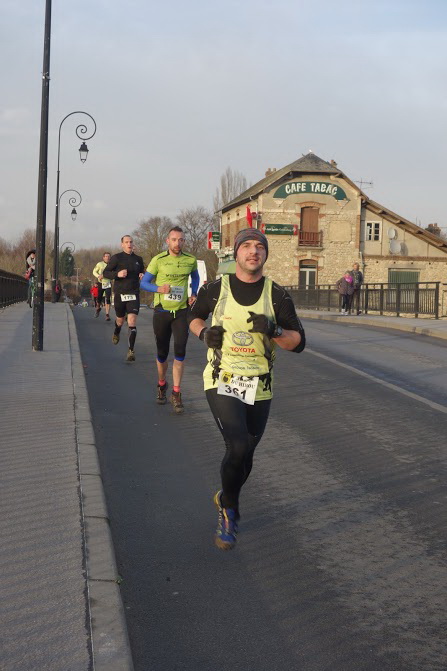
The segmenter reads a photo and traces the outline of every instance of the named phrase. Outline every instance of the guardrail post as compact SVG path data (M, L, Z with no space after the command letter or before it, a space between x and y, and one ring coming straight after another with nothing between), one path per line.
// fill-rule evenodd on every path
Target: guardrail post
M440 282L436 282L435 285L435 319L439 319L439 298Z
M446 290L447 285L446 283L442 283L441 304L441 315L442 317L447 316L446 311L446 294L447 288Z
M418 318L419 314L419 283L416 283L415 288L415 297L414 304L415 318Z

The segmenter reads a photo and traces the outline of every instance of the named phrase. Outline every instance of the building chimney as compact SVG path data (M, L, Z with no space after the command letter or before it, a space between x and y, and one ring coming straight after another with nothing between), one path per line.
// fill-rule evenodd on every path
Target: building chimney
M337 162L335 160L331 159L330 163L333 167L337 167Z
M276 172L276 168L268 168L268 169L265 173L265 177L267 177Z
M441 236L441 229L438 225L437 223L430 223L426 228L426 230L439 237Z

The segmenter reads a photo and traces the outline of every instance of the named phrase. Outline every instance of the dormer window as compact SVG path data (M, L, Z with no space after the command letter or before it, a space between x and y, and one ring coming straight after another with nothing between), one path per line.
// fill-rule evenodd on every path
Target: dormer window
M371 222L366 222L366 230L365 228L366 235L365 239L368 241L380 241L381 222L373 222L369 221Z

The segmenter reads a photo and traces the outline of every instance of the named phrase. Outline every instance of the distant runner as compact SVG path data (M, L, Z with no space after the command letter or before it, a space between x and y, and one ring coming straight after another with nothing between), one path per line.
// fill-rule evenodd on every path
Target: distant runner
M222 489L215 494L214 501L218 510L218 525L215 536L215 543L219 549L229 550L235 546L239 517L239 494L252 469L254 451L261 439L267 424L272 396L273 372L276 345L286 350L301 352L305 346L305 334L289 294L277 284L263 275L263 267L268 255L268 242L266 236L256 229L249 228L239 232L235 238L234 255L236 262L236 275L225 275L220 279L201 288L189 317L191 331L201 339L208 348L208 363L203 374L207 400L225 443L226 451L221 466ZM208 328L205 321L212 312L212 325Z
M112 341L115 346L119 342L121 329L127 313L128 328L128 340L129 346L127 354L127 362L135 361L135 342L137 333L136 324L140 306L140 294L139 287L140 281L143 276L144 264L143 258L135 254L133 250L134 246L132 236L126 235L121 238L121 244L123 252L113 255L103 271L103 277L110 280L114 280L114 306L116 315L115 328Z
M187 319L188 305L192 305L196 299L199 282L196 257L183 251L185 240L183 230L177 226L169 230L166 241L168 249L152 258L141 283L141 288L154 293L154 308L153 325L157 347L157 370L158 374L157 403L165 405L167 386L166 377L171 336L174 335L173 389L170 399L174 410L178 415L184 412L180 386L183 374L188 334L188 324ZM188 283L191 275L191 295L188 299Z
M98 309L98 305L99 283L94 283L96 284L93 284L90 290L90 293L92 297L93 306L95 309L95 317L98 317L99 312Z
M103 272L111 258L111 254L107 252L103 254L103 260L97 263L93 270L93 275L97 278L99 291L98 294L98 304L96 308L96 316L99 316L102 304L105 303L106 317L106 321L110 321L110 316L109 316L111 300L111 280L103 277Z

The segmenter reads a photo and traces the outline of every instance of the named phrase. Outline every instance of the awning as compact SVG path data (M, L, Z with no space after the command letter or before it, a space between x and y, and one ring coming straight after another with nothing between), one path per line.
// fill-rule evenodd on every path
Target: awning
M217 271L217 275L230 274L234 274L236 269L236 264L234 260L226 260L219 263Z

